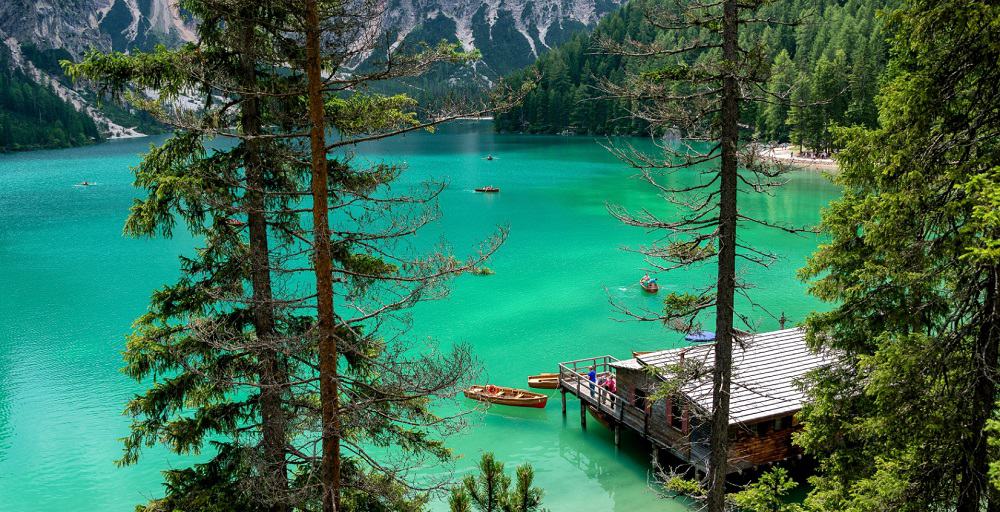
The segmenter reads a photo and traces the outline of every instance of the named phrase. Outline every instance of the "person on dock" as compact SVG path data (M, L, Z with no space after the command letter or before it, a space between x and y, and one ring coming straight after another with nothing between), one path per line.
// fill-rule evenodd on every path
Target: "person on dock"
M617 386L616 377L614 373L609 373L607 377L604 380L604 387L610 394L609 399L611 408L614 409L615 405L615 396L617 392Z
M595 391L595 386L597 383L597 377L596 366L590 366L588 374L588 379L590 382L590 393L593 398Z

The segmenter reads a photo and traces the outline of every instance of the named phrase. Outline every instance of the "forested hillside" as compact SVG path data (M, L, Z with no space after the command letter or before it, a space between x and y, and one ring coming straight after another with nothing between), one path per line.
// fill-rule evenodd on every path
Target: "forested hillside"
M747 25L742 35L748 45L753 40L763 41L773 66L768 92L789 97L792 107L776 102L761 108L744 110L744 123L753 128L762 139L770 141L791 141L821 150L828 149L833 143L826 127L834 123L872 125L876 122L875 97L878 79L886 64L888 51L876 13L894 0L795 0L772 4L761 9L760 17L791 21L802 18L807 21L796 25ZM520 107L497 117L496 128L501 131L540 133L568 133L601 135L645 133L646 125L628 115L627 105L617 100L601 99L601 80L621 81L627 66L637 65L619 56L600 55L595 43L601 36L620 42L629 38L648 43L656 37L668 47L684 46L700 36L697 30L657 33L643 18L651 0L637 0L603 19L593 33L577 35L565 44L541 57L532 67L541 73L541 82ZM530 71L521 71L510 76L514 85L526 79ZM709 55L703 52L686 64L694 64ZM644 65L652 69L665 61L653 64L647 59Z
M101 139L101 134L91 118L60 98L50 89L33 81L21 71L9 65L10 56L6 51L6 47L0 47L0 152L51 147L66 147L82 145Z

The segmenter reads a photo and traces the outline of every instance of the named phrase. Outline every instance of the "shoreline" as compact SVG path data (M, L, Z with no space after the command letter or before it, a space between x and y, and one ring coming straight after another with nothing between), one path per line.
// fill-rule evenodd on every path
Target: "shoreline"
M833 158L810 158L793 156L793 153L790 147L768 148L761 153L764 157L802 169L820 171L837 172L840 170L839 165Z

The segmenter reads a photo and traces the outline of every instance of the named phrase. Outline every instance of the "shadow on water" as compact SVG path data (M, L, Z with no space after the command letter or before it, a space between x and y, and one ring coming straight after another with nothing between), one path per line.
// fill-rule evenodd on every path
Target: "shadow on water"
M567 414L559 433L559 456L568 464L587 476L588 480L597 483L614 502L613 511L632 512L637 510L635 500L635 487L624 494L620 493L623 480L646 482L647 499L655 500L658 494L657 485L651 467L651 445L635 433L623 427L620 438L620 446L615 447L613 433L588 414L586 430L580 428L579 401L570 401L567 405ZM663 497L657 509L670 512L690 510L683 501Z

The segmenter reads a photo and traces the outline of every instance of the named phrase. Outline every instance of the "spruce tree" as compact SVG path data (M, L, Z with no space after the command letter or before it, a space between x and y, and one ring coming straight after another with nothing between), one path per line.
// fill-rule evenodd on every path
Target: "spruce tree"
M835 305L830 311L812 315L808 322L810 343L830 351L837 361L810 382L811 403L802 411L805 429L796 440L819 460L819 472L806 504L817 510L952 510L970 512L1000 509L999 490L988 469L997 462L996 437L998 357L1000 350L1000 149L1000 9L994 2L909 0L887 17L893 52L890 73L880 92L878 129L846 128L838 133L845 148L839 155L842 171L836 179L845 192L823 215L822 227L831 239L815 253L802 273L814 295Z
M150 510L415 509L427 499L422 493L447 482L409 482L408 472L427 458L448 460L442 437L462 425L457 418L441 418L430 412L431 399L452 397L476 372L468 348L413 350L398 327L405 326L405 310L417 302L444 296L446 279L479 265L503 241L502 231L465 262L439 251L423 257L402 249L417 230L436 217L435 200L443 185L437 183L405 196L386 194L403 167L389 164L354 166L343 148L506 106L514 95L500 86L490 105L453 108L421 121L410 97L373 94L366 87L382 80L418 75L437 63L467 59L450 45L394 53L368 30L377 10L361 12L337 2L319 2L320 28L306 23L311 5L295 2L190 0L182 7L198 19L198 40L173 50L104 55L92 52L82 63L67 68L75 78L93 80L103 91L152 111L175 128L175 135L143 157L135 183L149 195L134 206L126 230L139 236L171 235L177 218L201 241L196 256L183 259L181 280L155 293L150 313L140 319L126 353L127 373L151 387L129 403L127 411L134 419L122 463L134 463L143 447L162 442L177 453L211 452L208 462L166 472L167 496L149 504ZM340 73L356 56L382 49L385 64L365 73ZM333 289L317 295L315 286L302 289L302 275L329 279ZM319 34L324 44L319 53L320 75L303 43ZM317 302L339 300L344 306L332 320L317 313ZM328 167L327 179L316 179L310 161L315 156ZM320 81L319 123L313 94L317 76ZM321 231L327 218L339 218L336 230ZM308 144L315 133L321 135L318 153ZM192 96L201 101L196 109L183 108ZM331 324L337 351L328 348ZM154 101L141 94L147 88L157 93ZM332 396L325 383L337 383ZM343 446L349 455L334 457Z
M263 135L277 120L264 112L281 112L287 108L270 93L288 80L274 72L281 65L269 53L273 42L260 23L282 11L268 2L223 3L192 0L183 7L200 20L197 41L172 51L161 47L150 53L110 54L89 53L81 64L66 66L72 77L90 79L104 91L147 108L176 129L174 136L148 153L136 171L136 186L148 190L148 196L134 205L125 232L137 236L172 235L176 217L202 242L194 258L182 258L182 279L154 294L150 312L138 320L126 352L126 373L141 382L151 378L153 387L130 402L126 412L134 418L131 434L125 439L124 465L136 462L142 447L162 442L178 453L198 453L210 443L215 453L208 463L166 472L168 496L150 503L150 510L189 508L213 496L232 494L232 501L212 506L265 510L286 510L302 499L289 486L291 384L288 375L291 358L302 357L304 339L296 316L273 291L275 255L286 251L287 242L274 234L296 221L282 212L290 210L294 197L275 193L295 181L295 168L282 162L283 147ZM198 112L176 110L174 103L189 94L203 101ZM149 101L133 92L145 88L157 91L157 101ZM235 145L216 147L216 136L238 141Z
M647 123L661 153L641 151L628 144L612 145L612 152L640 172L640 177L658 190L679 211L668 216L654 214L648 207L634 213L616 205L609 206L610 213L626 224L662 233L659 242L637 249L651 266L663 272L715 262L715 281L703 291L668 293L662 312L631 310L627 305L617 304L622 312L642 320L658 321L686 333L700 328L702 315L711 314L715 331L711 418L705 418L710 427L705 500L709 512L722 512L726 507L726 479L729 467L729 398L732 375L733 344L751 344L755 325L747 311L737 311L736 294L746 295L747 284L737 281L737 259L767 266L775 257L764 249L748 245L736 236L740 225L750 222L792 232L797 229L754 218L739 208L737 195L740 184L753 191L764 192L783 183L779 177L788 169L766 159L751 133L741 132L742 107L757 102L786 102L788 96L768 93L769 58L761 40L742 36L743 27L763 23L797 24L798 20L762 18L758 11L772 2L724 0L715 4L685 3L648 10L648 23L673 36L651 43L632 42L624 44L609 38L601 40L600 47L605 53L646 62L642 72L632 73L624 82L605 81L606 95L629 103L632 114ZM678 172L688 172L692 179L679 185L673 179ZM660 389L652 396L662 396L670 390ZM676 382L677 376L666 376L670 382Z

